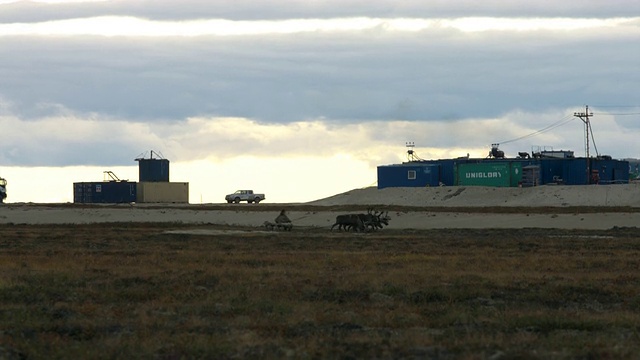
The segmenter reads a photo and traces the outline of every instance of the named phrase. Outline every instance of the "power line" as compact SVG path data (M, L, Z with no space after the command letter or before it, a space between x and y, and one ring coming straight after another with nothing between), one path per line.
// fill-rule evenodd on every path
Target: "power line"
M640 115L640 112L636 112L638 113L596 113L594 114L601 115L614 115L619 116L636 115Z
M538 135L556 128L564 125L576 119L571 115L567 115L556 122L551 124L546 127L529 134L513 139L499 142L499 144L505 144L513 142Z
M593 107L606 108L636 108L640 107L640 106L636 105L593 105Z
M593 105L593 107L601 108L618 109L630 109L634 108L636 109L640 109L640 105ZM630 112L608 113L601 113L599 112L596 114L601 115L616 115L620 116L633 115L640 115L640 112Z
M592 126L589 126L590 134L591 132L591 137L594 148L596 152L596 155L599 156L599 154L595 141L595 137L594 139L593 133Z
M521 140L541 134L567 124L576 119L571 115L567 115L559 120L541 129L529 134L525 135L509 140L498 142L500 144L506 144L517 141ZM589 116L598 115L608 115L625 116L640 115L640 112L635 112L631 113L590 113ZM632 105L606 106L599 105L598 107L620 108L623 107L634 108L639 106ZM591 127L589 127L589 131L593 140L593 136ZM594 146L597 154L597 149L594 141Z

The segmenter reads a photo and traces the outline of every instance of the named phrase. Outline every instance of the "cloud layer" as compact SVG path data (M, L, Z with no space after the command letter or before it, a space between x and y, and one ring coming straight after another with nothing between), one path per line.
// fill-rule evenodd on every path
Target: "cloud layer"
M65 2L56 4L21 1L0 3L0 120L4 132L0 148L0 165L22 166L125 165L139 152L153 147L174 160L228 159L242 153L265 158L312 154L320 156L348 153L369 164L398 161L397 148L411 140L424 148L424 158L482 154L492 142L506 141L506 151L525 151L535 144L583 150L582 124L578 121L530 139L526 136L590 105L598 114L593 120L597 145L615 157L636 157L638 152L633 135L637 133L640 96L638 92L640 53L640 5L616 0L601 6L590 1L565 6L554 1L423 2L299 1L278 2L142 1Z
M40 22L50 20L99 16L106 14L118 16L131 16L156 20L179 20L213 18L258 20L263 19L277 20L297 18L330 18L364 16L371 17L400 17L443 18L476 16L519 17L556 17L601 18L622 17L640 13L640 6L637 2L624 0L610 0L605 3L589 0L576 0L569 2L560 2L553 0L528 1L524 0L495 0L477 1L473 0L439 1L407 0L400 2L392 0L365 1L361 0L338 0L310 1L306 0L266 1L239 0L233 1L188 0L177 2L173 0L165 0L59 1L28 1L0 0L0 6L4 3L0 17L0 22Z

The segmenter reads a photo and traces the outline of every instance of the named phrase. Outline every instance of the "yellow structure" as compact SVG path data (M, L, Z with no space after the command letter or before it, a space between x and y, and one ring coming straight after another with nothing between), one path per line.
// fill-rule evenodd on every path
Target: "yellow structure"
M137 202L142 203L189 203L189 182L137 182Z

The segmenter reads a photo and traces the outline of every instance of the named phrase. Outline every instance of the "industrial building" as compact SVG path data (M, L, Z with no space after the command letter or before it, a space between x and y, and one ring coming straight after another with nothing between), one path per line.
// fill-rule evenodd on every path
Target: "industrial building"
M579 118L585 125L585 158L576 158L573 151L558 150L538 147L532 149L531 153L519 152L517 158L506 158L503 151L499 150L499 144L493 144L487 158L469 158L469 155L454 159L432 160L424 160L418 157L413 150L414 142L408 142L408 161L401 164L378 166L378 188L397 187L456 186L524 187L551 184L574 185L603 184L620 184L629 183L630 177L629 160L614 160L611 156L598 154L594 157L590 156L590 142L595 145L589 119L594 115L586 105L584 112L575 112L573 116ZM533 136L555 127L550 126L526 136ZM524 137L520 137L506 142L512 142Z
M149 158L139 157L134 160L138 162L139 176L139 182L132 182L120 179L110 171L104 171L105 177L102 182L80 182L74 183L74 203L131 203L135 202L142 203L189 203L189 182L169 182L169 160L163 158L152 150Z
M541 150L530 153L521 153L515 158L506 158L495 147L491 150L493 155L483 159L464 157L453 159L425 160L415 157L412 149L408 151L409 160L400 164L377 166L378 188L397 187L458 186L524 187L551 184L578 185L597 184L620 184L629 182L629 162L625 160L616 160L607 155L587 158L576 158L572 151Z

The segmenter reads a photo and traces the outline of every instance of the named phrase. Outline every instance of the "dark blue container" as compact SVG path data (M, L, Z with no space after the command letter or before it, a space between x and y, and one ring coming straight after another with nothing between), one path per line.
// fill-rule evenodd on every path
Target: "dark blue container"
M554 183L570 185L605 184L611 184L628 183L629 179L629 174L628 161L624 161L611 159L581 158L575 158L571 159L540 159L542 182L544 184L550 184ZM589 161L589 168L587 168L587 161Z
M564 182L563 169L563 159L540 159L539 161L540 167L541 184L561 184Z
M136 182L120 181L110 181L108 182L86 182L74 183L74 203L130 203L136 201L137 193Z
M456 177L456 163L461 161L454 159L444 159L442 160L438 160L438 164L440 165L440 181L443 185L450 186L455 186Z
M169 182L169 160L165 159L136 159L139 163L139 182Z
M629 161L606 159L591 159L591 169L592 177L591 182L601 184L623 184L629 182Z
M560 159L563 163L563 174L564 184L569 185L587 185L589 182L589 177L587 173L587 158L575 158L573 159Z
M440 166L436 164L423 163L419 162L412 162L403 164L395 165L378 166L377 170L378 174L378 189L390 187L415 187L438 186L440 177Z

